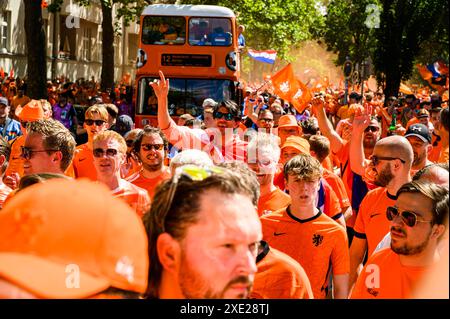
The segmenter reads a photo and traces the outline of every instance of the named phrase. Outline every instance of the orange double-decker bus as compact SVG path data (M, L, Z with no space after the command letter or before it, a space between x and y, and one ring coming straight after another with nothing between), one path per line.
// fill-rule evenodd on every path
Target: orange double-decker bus
M161 70L170 81L170 89L168 98L170 115L174 117L187 113L197 117L203 113L202 104L204 99L211 98L217 101L230 99L239 103L242 95L239 85L239 51L238 46L236 18L232 10L224 7L205 5L169 5L157 4L146 7L141 16L140 41L136 66L135 115L136 127L142 127L147 124L157 126L157 99L149 83L155 79L159 79L158 71Z

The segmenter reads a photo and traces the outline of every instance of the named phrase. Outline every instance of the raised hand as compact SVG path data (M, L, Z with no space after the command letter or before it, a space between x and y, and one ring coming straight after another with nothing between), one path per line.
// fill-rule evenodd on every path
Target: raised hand
M150 85L153 89L158 100L162 100L167 98L169 89L169 81L168 79L166 80L164 75L162 71L159 71L160 80L155 79L154 81L150 83Z
M353 128L353 133L357 134L360 133L364 132L365 129L370 125L372 112L372 106L368 103L361 112L361 110L357 110L352 124Z
M317 111L324 108L325 102L324 98L320 96L316 96L318 97L315 97L311 100L312 110L314 114L317 114Z

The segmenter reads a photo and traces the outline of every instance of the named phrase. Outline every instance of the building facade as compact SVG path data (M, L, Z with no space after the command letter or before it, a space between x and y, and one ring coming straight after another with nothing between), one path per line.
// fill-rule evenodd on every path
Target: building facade
M94 0L89 7L78 6L73 0L65 0L60 12L55 14L49 12L47 8L42 8L47 51L47 79L65 77L72 81L82 78L87 79L93 77L98 81L101 75L102 57L102 15L100 3ZM0 0L0 66L7 73L14 68L14 76L24 77L26 73L27 61L26 54L27 50L24 24L25 8L22 0ZM130 73L133 79L135 74L135 61L137 57L139 25L135 22L126 28L122 21L115 18L117 8L113 6L113 24L118 26L119 31L114 40L114 46L115 80L119 82L126 73Z

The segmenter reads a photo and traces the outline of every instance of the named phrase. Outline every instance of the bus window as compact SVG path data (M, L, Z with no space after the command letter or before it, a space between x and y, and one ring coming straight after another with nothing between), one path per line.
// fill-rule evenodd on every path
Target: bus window
M189 18L189 44L192 45L219 46L230 46L232 43L231 23L230 19L226 18Z
M146 16L143 21L142 34L142 44L157 44L161 45L170 44L174 44L181 45L185 43L185 30L186 30L184 17L158 16Z
M227 80L193 79L184 79L170 78L170 89L168 94L169 114L172 116L177 116L188 113L194 116L200 116L203 112L202 104L204 99L211 98L217 101L229 100L235 98L234 93L235 88L233 81ZM157 99L150 84L155 78L144 77L139 80L139 87L137 111L137 115L157 115Z

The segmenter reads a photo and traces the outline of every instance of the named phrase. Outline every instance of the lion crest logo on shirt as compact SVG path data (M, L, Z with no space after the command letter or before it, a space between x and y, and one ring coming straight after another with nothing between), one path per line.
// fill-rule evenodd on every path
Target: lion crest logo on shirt
M314 245L317 247L321 244L323 240L323 236L319 234L314 234L312 240Z

